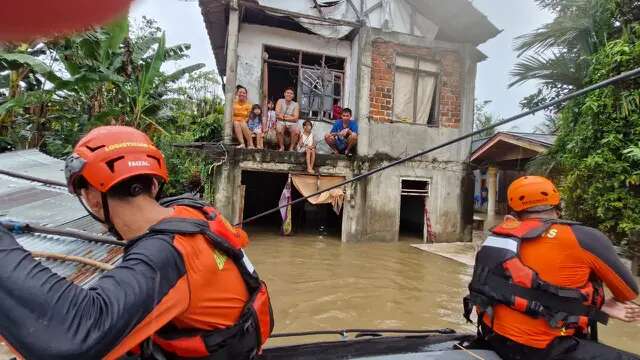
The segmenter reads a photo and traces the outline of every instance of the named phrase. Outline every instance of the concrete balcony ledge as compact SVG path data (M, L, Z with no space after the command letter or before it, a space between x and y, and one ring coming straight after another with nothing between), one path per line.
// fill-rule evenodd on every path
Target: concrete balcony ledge
M306 162L305 153L294 151L281 151L266 149L240 149L232 145L225 145L217 143L191 143L189 144L176 144L173 146L177 147L203 151L209 157L213 159L220 159L224 157L226 151L226 157L228 162L244 169L270 171L298 173L306 173ZM316 154L315 168L318 175L326 175L349 176L352 172L354 162L357 161L358 156L348 157L344 155L328 154Z

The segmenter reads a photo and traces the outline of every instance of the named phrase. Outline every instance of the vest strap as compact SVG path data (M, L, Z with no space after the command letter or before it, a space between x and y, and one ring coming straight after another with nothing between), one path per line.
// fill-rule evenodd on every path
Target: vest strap
M604 324L608 323L608 315L593 306L585 305L581 299L577 299L572 295L568 297L563 297L559 294L555 296L542 290L525 288L511 283L503 278L490 273L485 280L492 286L492 290L499 294L506 294L518 296L529 301L535 301L542 305L547 312L558 314L562 314L564 318L573 315L590 317Z

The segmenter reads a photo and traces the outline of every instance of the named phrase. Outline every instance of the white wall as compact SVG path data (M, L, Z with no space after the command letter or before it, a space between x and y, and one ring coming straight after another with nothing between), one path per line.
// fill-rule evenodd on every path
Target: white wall
M262 77L262 52L265 45L304 51L345 58L345 98L347 107L354 103L352 78L356 75L351 72L352 55L351 42L324 38L320 36L296 32L267 26L248 24L242 23L240 27L238 49L237 83L247 87L249 94L249 101L256 103L260 100Z

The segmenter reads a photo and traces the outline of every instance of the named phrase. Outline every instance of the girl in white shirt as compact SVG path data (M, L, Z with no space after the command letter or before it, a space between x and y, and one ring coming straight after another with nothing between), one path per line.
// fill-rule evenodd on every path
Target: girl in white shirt
M310 120L305 120L303 124L303 131L299 139L297 148L299 152L306 152L306 156L307 172L312 174L314 173L315 153L315 143L312 131L313 125Z

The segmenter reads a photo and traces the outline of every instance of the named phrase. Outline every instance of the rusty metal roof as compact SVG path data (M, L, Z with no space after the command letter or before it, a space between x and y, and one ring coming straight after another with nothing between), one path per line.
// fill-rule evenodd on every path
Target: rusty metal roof
M104 227L89 216L76 198L67 192L66 187L54 186L0 174L0 219L7 219L54 227L75 229L98 234L104 233ZM16 234L16 240L29 251L38 251L71 256L78 256L109 264L116 264L122 258L122 247L97 243L60 236L36 234ZM64 161L50 157L35 150L0 153L0 170L7 170L48 180L64 182ZM42 260L42 263L58 274L81 286L88 287L99 278L103 271L90 266L68 261Z

